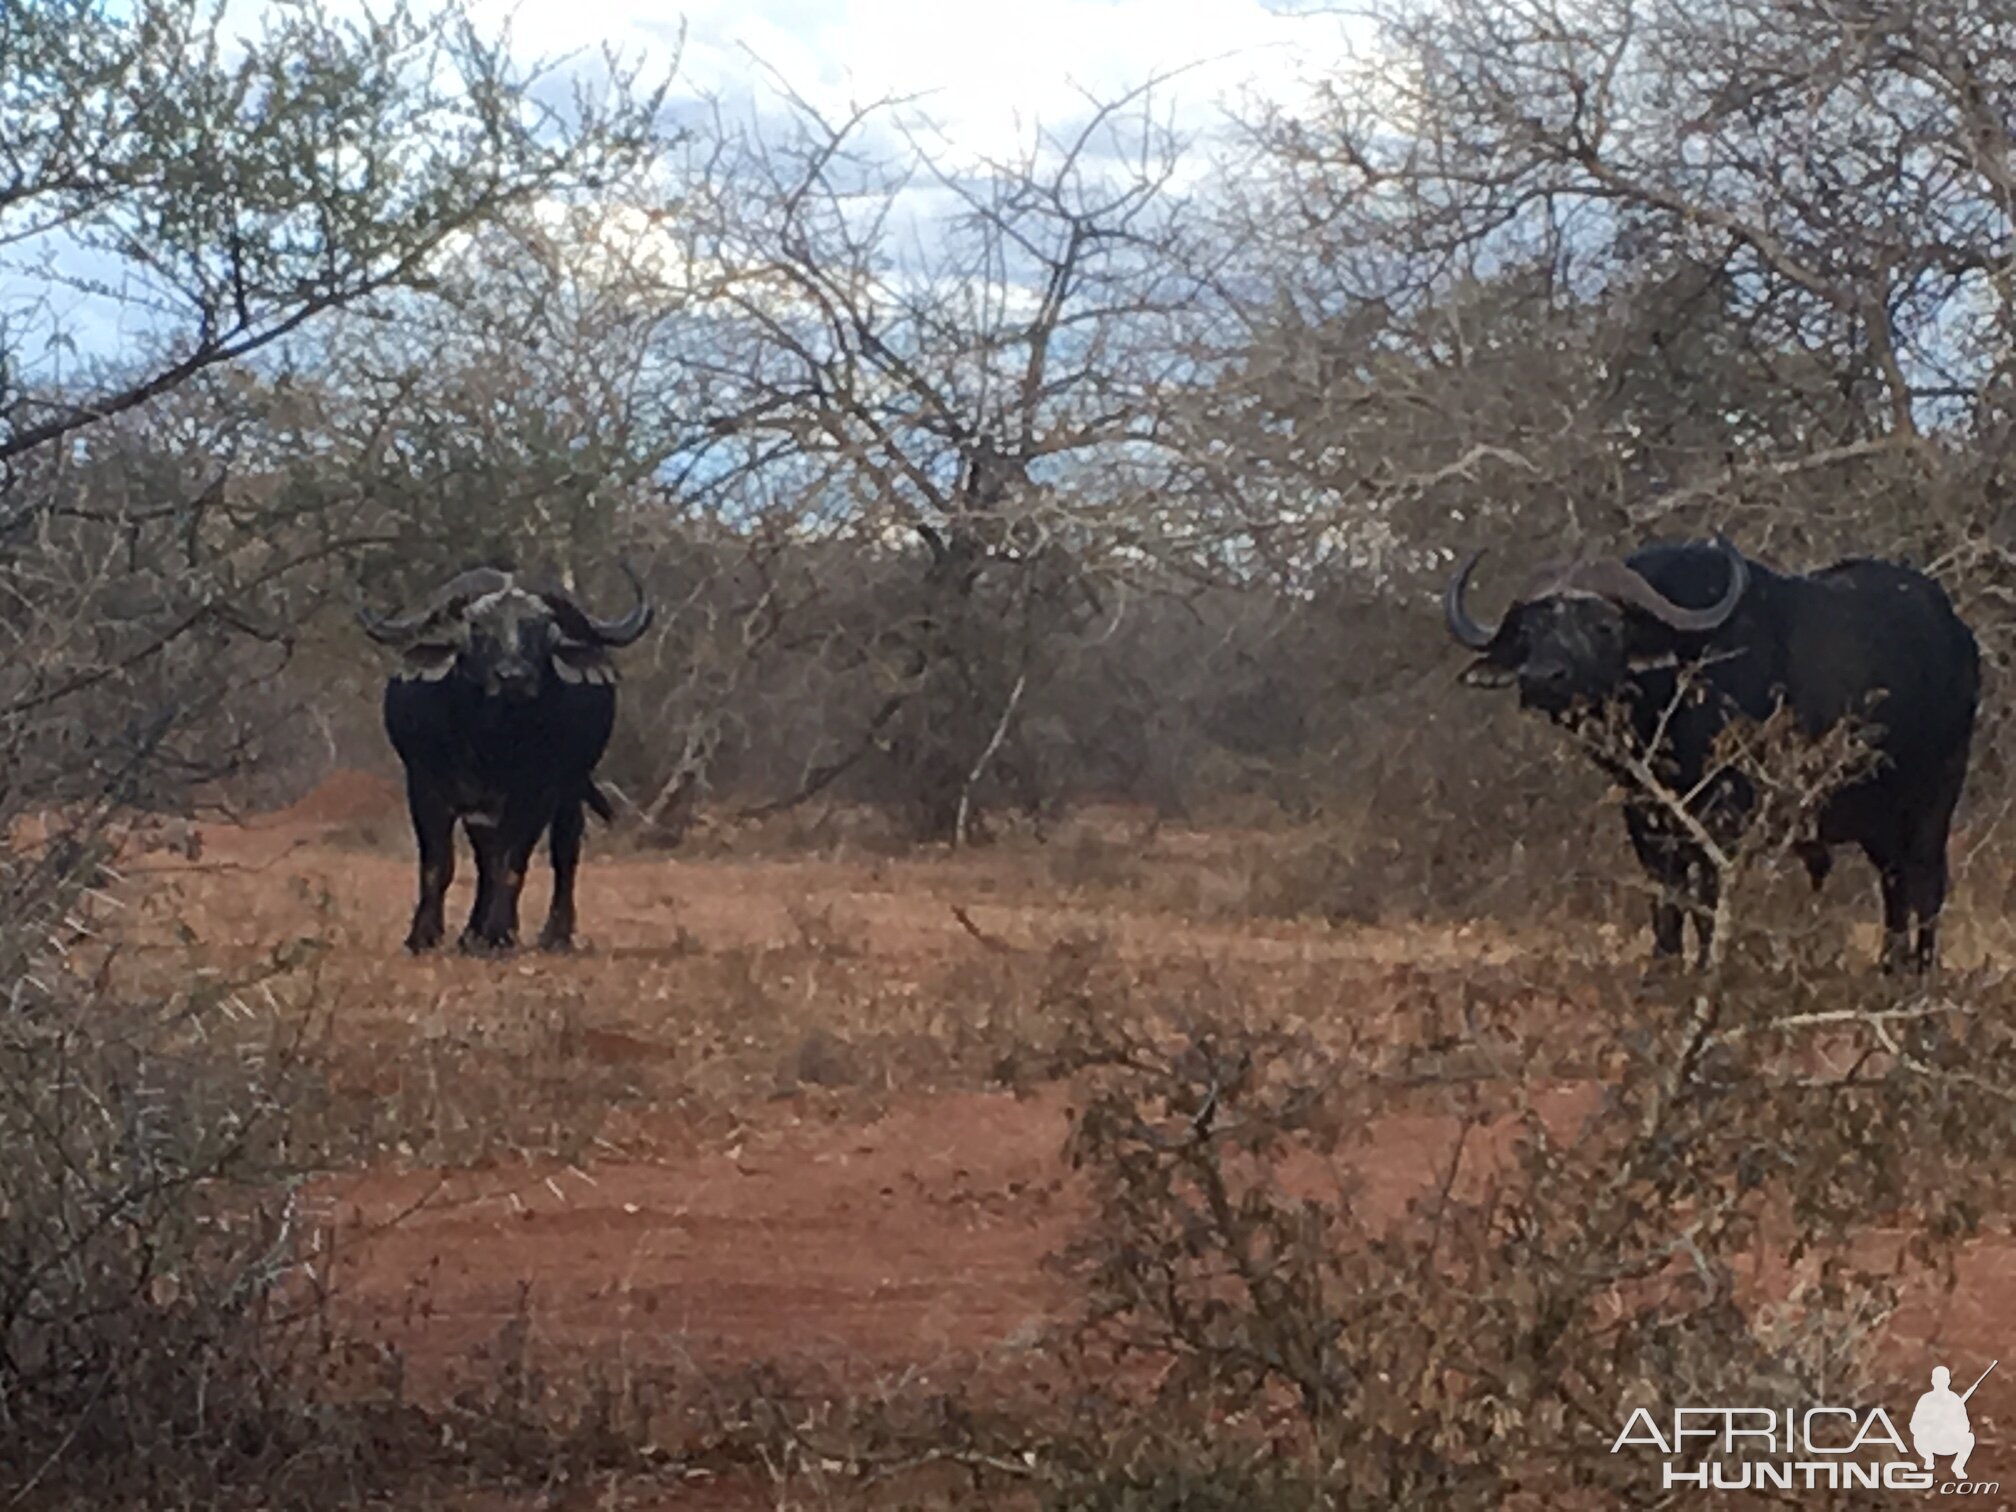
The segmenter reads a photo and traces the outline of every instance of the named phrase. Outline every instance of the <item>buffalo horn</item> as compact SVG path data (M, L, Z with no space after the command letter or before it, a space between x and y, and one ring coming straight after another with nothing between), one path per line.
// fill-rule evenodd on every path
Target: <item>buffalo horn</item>
M541 595L561 620L568 633L581 640L614 648L627 646L637 640L653 622L655 611L637 574L627 562L618 565L632 586L637 602L621 621L603 621L591 615L563 590L553 589L544 591Z
M1676 630L1686 633L1708 632L1720 627L1734 612L1748 586L1747 563L1729 540L1718 535L1715 543L1729 564L1729 576L1723 595L1715 604L1703 609L1685 609L1658 592L1645 579L1618 560L1603 560L1587 564L1573 572L1570 581L1574 586L1638 608Z
M1451 634L1464 646L1474 651L1482 651L1490 647L1496 631L1480 625L1470 616L1464 602L1468 579L1484 552L1481 548L1470 554L1450 581L1444 595L1445 619Z
M511 585L511 577L490 567L463 572L441 587L423 608L408 616L380 620L361 607L357 612L360 624L373 639L389 646L407 642L426 629L457 612L476 598L505 589Z

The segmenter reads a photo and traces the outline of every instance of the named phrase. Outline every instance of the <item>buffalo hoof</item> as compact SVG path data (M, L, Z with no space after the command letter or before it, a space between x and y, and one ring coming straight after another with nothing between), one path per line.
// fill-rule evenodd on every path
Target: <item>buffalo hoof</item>
M416 923L410 931L404 942L404 947L409 953L417 955L427 953L436 949L441 944L443 932L439 925L428 926Z
M538 948L542 951L554 954L572 954L576 947L571 932L556 931L549 926L541 934L538 940Z
M1639 973L1638 982L1641 989L1660 992L1669 989L1676 983L1686 981L1692 973L1685 960L1677 955L1654 954L1645 961Z
M473 930L465 930L458 940L458 948L464 955L479 956L499 956L507 954L514 950L517 942L514 934L492 936Z

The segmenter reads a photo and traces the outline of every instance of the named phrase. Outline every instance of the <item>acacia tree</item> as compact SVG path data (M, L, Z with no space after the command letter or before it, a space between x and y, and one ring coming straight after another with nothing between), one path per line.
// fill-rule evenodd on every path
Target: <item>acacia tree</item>
M625 713L606 769L652 830L675 838L691 818L719 753L745 739L744 681L756 656L778 631L791 590L779 582L781 544L760 529L726 528L664 486L664 471L684 444L688 406L671 353L688 309L662 292L664 246L635 206L596 199L573 207L544 206L494 222L442 260L428 295L377 300L329 330L309 374L290 374L285 386L300 412L297 454L274 460L286 491L311 498L363 548L356 589L383 602L408 600L475 560L503 560L592 594L625 591L613 568L619 559L639 572L661 610L657 630L625 660ZM330 747L377 741L374 662L360 663L347 623L309 678L314 686L351 685L357 697L324 701L320 715Z
M268 12L252 38L228 34L222 12L192 0L151 0L116 10L93 0L8 0L0 6L0 49L10 62L0 82L0 242L9 276L51 297L16 304L0 334L0 462L14 459L173 388L199 371L253 355L323 314L379 291L423 282L431 258L447 241L516 204L610 181L648 156L659 94L611 58L597 87L575 86L569 107L548 102L565 81L553 65L514 63L507 36L487 36L456 6L422 15L400 5L382 19L344 20L314 2ZM66 292L147 333L148 357L53 367L37 360L38 348L78 347L55 295Z
M474 557L506 551L543 556L563 578L616 549L622 503L633 502L677 444L668 374L655 358L664 325L680 317L678 308L637 297L645 275L632 261L636 246L610 223L620 212L592 202L514 214L482 229L439 263L428 294L373 301L360 318L332 327L315 363L316 414L329 455L314 455L305 469L368 497L372 516L415 569L410 589L423 574L457 570Z
M1410 307L1452 280L1521 264L1543 270L1558 300L1638 307L1639 353L1706 343L1720 372L1690 395L1671 385L1645 399L1720 405L1721 438L1631 500L1638 527L1705 502L1753 501L1758 525L1783 527L1790 543L1941 550L1973 520L1963 498L1923 487L1924 473L1951 469L1944 443L1963 435L1998 437L2006 427L2011 315L2005 252L2011 228L2011 16L1992 5L1816 5L1804 0L1750 0L1709 10L1665 0L1437 0L1435 5L1377 8L1378 43L1359 68L1332 82L1308 116L1273 115L1261 127L1284 192L1324 242L1358 250L1339 266L1359 296ZM1917 477L1918 510L1874 522L1871 503ZM1817 503L1822 488L1836 497L1819 529L1801 532L1783 517Z
M458 7L345 21L314 2L271 11L248 39L227 32L223 13L192 0L150 0L117 9L86 0L0 0L0 266L13 296L0 326L0 556L6 590L0 731L18 793L68 761L63 728L122 729L129 700L153 710L137 727L163 735L187 727L222 684L141 691L133 676L159 674L169 647L188 634L259 634L285 648L284 586L306 561L348 547L347 530L334 522L310 539L292 514L303 503L231 474L249 448L285 449L284 407L254 401L244 365L361 300L427 284L444 250L511 207L567 196L636 170L654 151L658 94L612 58L599 83L570 85L556 65L514 63L508 37L484 35ZM189 669L223 671L230 661L205 655ZM89 718L72 701L86 696L105 707Z
M1174 463L1161 432L1168 394L1188 381L1176 336L1207 288L1191 266L1186 203L1173 187L1183 144L1153 110L1153 86L1098 103L1067 132L1041 132L1015 161L959 162L902 101L883 101L834 120L788 92L782 124L717 129L679 207L685 236L677 294L696 310L679 358L695 414L677 485L688 496L735 516L767 515L795 534L851 539L883 584L876 624L836 626L829 644L834 672L856 678L865 692L859 729L807 770L807 793L878 752L885 787L911 804L920 833L961 841L987 801L1042 806L1046 791L1024 718L1050 675L1060 643L1103 606L1098 583L1146 532L1141 505Z
M226 770L275 719L271 679L297 631L295 588L316 562L351 546L350 500L289 489L275 466L304 442L302 396L280 381L284 344L366 297L424 285L442 251L508 207L573 193L629 171L650 155L657 95L620 69L567 104L560 72L512 63L506 38L485 36L457 9L345 21L313 2L272 8L257 35L239 40L198 0L0 0L0 696L0 961L10 1019L0 1063L0 1131L14 1155L0 1213L0 1343L10 1400L0 1444L22 1498L134 1500L88 1490L101 1474L175 1501L230 1462L326 1431L293 1397L282 1338L296 1309L272 1306L299 1257L288 1170L313 1157L313 1137L294 1121L315 1091L278 1024L250 1025L221 979L167 972L159 1001L117 972L95 978L51 963L91 929L88 892L119 843L110 815L186 798L191 783Z

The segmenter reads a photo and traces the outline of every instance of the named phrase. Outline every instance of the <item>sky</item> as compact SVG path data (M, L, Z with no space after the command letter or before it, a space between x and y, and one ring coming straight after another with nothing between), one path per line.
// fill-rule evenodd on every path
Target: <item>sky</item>
M891 96L921 96L906 118L926 117L942 131L951 168L1021 156L1039 126L1059 132L1085 117L1088 96L1108 101L1162 74L1177 73L1155 92L1156 112L1198 143L1189 172L1207 174L1212 138L1224 128L1226 106L1257 96L1287 103L1302 96L1306 77L1342 51L1342 24L1333 17L1290 15L1296 0L939 0L616 0L463 0L481 30L494 33L507 28L520 61L587 53L586 66L605 45L656 71L678 61L671 88L674 110L717 97L733 112L760 113L778 102L762 83L766 68L821 110L832 113ZM153 322L135 307L59 289L47 308L48 286L19 275L29 260L18 255L0 270L0 316L16 323L17 358L36 371L67 365L65 349L93 358L122 350ZM228 0L224 35L251 35L284 0ZM74 346L38 351L28 334L53 320ZM365 9L366 0L328 0L331 10Z
M925 108L958 147L978 154L1007 155L1037 121L1056 126L1083 112L1083 91L1106 97L1136 87L1158 73L1199 64L1171 85L1170 97L1185 123L1206 131L1217 121L1217 103L1245 88L1279 99L1296 94L1299 70L1337 41L1340 24L1329 17L1293 17L1260 0L801 0L695 0L682 7L655 0L472 0L473 10L486 20L511 22L515 43L525 55L551 55L606 42L654 60L672 57L684 26L684 46L675 94L743 94L759 71L752 53L821 108L834 109L895 94L931 93Z

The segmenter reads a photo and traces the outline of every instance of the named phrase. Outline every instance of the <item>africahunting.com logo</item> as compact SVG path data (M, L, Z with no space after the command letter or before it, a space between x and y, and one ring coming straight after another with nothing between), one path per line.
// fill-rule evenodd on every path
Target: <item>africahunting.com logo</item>
M1665 1489L1738 1490L1813 1490L1882 1489L1956 1495L1992 1495L1999 1491L1999 1481L1969 1480L1969 1462L1976 1444L1967 1404L1999 1362L1995 1361L1962 1393L1952 1389L1950 1371L1943 1365L1931 1371L1931 1388L1920 1395L1907 1421L1909 1444L1885 1410L1816 1405L1803 1410L1762 1407L1675 1406L1664 1424L1643 1406L1631 1413L1610 1452L1651 1449L1666 1457L1661 1471Z

